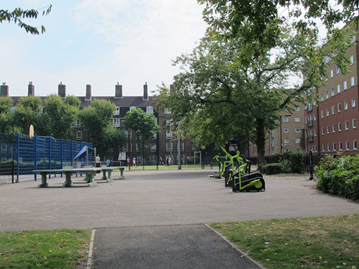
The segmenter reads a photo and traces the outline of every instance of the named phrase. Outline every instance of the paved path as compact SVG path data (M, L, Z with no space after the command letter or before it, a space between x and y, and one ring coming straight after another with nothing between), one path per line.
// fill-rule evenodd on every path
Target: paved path
M307 177L281 177L265 176L266 186L266 192L232 193L231 189L224 187L223 180L209 178L208 175L213 173L213 170L183 170L179 171L137 171L125 172L126 179L115 181L111 183L101 183L94 187L83 187L61 188L64 178L53 178L48 181L54 187L44 188L37 188L39 182L29 181L17 184L8 184L0 185L0 231L10 231L44 229L77 228L96 229L98 234L95 238L95 245L101 241L99 237L108 231L112 234L111 228L120 236L124 236L117 231L139 232L147 230L151 227L161 227L166 231L174 225L183 225L183 229L190 229L200 227L204 228L203 224L215 222L252 220L259 219L283 218L348 214L359 213L359 204L343 198L334 197L320 192L313 188L314 182L308 181ZM100 253L100 248L94 251L96 267L96 252Z

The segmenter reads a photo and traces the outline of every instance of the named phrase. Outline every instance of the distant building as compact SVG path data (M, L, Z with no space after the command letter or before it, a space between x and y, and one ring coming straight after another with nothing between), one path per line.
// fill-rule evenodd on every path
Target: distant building
M177 163L178 149L177 137L174 136L163 127L166 120L166 114L171 113L167 110L158 111L153 100L153 97L148 95L148 87L147 82L143 87L143 96L123 96L122 84L116 83L114 96L92 96L92 90L91 85L86 85L86 96L77 96L81 102L80 110L90 105L92 100L97 99L102 99L111 101L116 107L115 115L113 116L112 123L116 128L124 128L123 119L127 112L140 107L144 112L154 114L161 129L160 133L150 141L148 143L148 147L145 151L144 156L145 163L157 164L157 156L161 157L164 163L167 156L171 158L172 164ZM113 148L108 151L105 156L101 156L101 161L108 160L117 161L119 153L126 152L126 155L132 158L142 157L136 142L136 137L133 131L126 132L127 136L127 143L122 147ZM182 164L185 163L186 159L194 155L192 141L188 139L180 139L180 146ZM81 120L77 119L73 129L75 140L79 141L92 142L88 134L81 124ZM66 85L60 83L58 86L58 95L64 99L66 96ZM1 92L0 96L9 96L9 87L5 82L0 87ZM28 96L35 95L35 88L31 81L28 86ZM16 105L20 97L11 97L13 100L13 105ZM46 97L40 97L44 100Z

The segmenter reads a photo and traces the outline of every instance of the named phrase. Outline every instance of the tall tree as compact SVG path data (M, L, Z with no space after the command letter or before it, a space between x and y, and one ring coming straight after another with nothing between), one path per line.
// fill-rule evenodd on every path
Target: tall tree
M1 9L0 10L0 24L4 21L10 22L14 22L16 24L21 28L25 29L25 31L35 35L40 33L38 28L29 24L24 22L23 19L35 19L37 18L39 14L39 10L34 9L24 10L20 8L17 8L12 11ZM52 5L50 5L41 9L43 10L42 14L43 16L48 15L51 11ZM41 33L44 33L46 31L45 27L41 24L40 28Z
M318 37L314 31L307 31L305 35L294 34L290 26L282 24L275 51L262 48L257 56L247 54L248 45L245 38L234 38L227 40L218 40L208 37L203 39L190 55L183 55L175 61L183 71L175 77L173 90L169 90L165 87L161 88L157 100L159 106L170 108L172 112L170 116L174 123L182 120L181 127L185 136L196 138L198 142L206 145L213 143L218 145L223 144L236 135L241 134L247 136L257 147L259 163L264 162L266 132L276 127L280 112L286 110L290 112L293 106L298 102L306 102L316 97L311 89L320 85L325 81L320 78L325 75L325 63L320 60L326 56L342 58L343 72L345 72L345 64L349 59L344 55L348 47L352 45L350 34L346 35L342 34L343 39L339 41L335 38L330 39L326 46L318 46ZM301 79L296 83L292 83L297 77Z
M305 32L310 28L318 32L320 27L324 25L330 33L334 30L336 25L341 22L350 23L353 19L357 20L358 8L359 2L355 0L335 0L331 1L313 0L197 0L199 4L204 5L203 18L209 25L207 33L225 39L239 37L244 38L249 47L253 44L258 43L266 49L275 47L280 33L281 24L290 20L294 22L295 29L300 33ZM260 54L260 47L255 46L249 51L254 55Z
M72 139L73 137L72 131L77 115L79 111L80 101L77 97L71 96L67 96L64 100L59 96L54 94L47 97L44 102L44 111L39 117L37 129L36 133L38 134L52 136L56 138Z
M13 127L13 121L11 113L11 107L13 106L13 102L12 98L8 97L0 97L0 133L12 133L14 132Z
M13 114L14 125L16 126L19 133L28 134L30 125L33 125L35 130L37 129L37 125L39 121L39 117L41 108L42 101L40 97L31 96L27 97L22 97L20 98Z
M157 121L154 115L149 113L145 113L141 108L137 108L127 112L124 119L125 119L124 123L127 129L131 129L135 132L136 136L136 140L142 154L142 160L144 155L145 144L150 140L158 133L160 129L157 123Z
M123 131L114 127L111 122L116 109L115 105L110 102L106 100L94 99L89 107L87 107L80 111L79 117L83 126L85 127L91 138L92 142L97 149L100 154L104 154L109 148L117 146L119 147L124 145L125 139L125 135Z

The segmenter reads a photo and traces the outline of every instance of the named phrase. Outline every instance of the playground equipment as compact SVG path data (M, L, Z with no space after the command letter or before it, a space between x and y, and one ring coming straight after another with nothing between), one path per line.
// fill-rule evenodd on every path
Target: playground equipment
M225 157L218 155L214 157L220 164L220 169L219 176L224 177L225 181L225 187L231 187L233 192L240 191L248 191L255 190L260 191L265 190L265 182L261 173L251 173L250 170L251 163L249 160L245 160L240 156L240 152L237 150L235 155L228 153L222 146L221 148L226 155ZM219 158L225 158L225 161L221 162Z

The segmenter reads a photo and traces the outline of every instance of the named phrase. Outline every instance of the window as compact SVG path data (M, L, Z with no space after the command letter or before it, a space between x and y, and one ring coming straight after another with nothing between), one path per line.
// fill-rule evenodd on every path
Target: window
M172 144L174 144L170 142L166 142L166 151L169 151L173 149Z
M324 99L323 94L321 94L321 101L325 100Z
M347 83L346 79L343 83L343 90L346 90L347 88Z
M322 151L325 152L325 144L322 144Z
M183 151L184 151L184 142L181 142L180 145L180 150Z
M156 143L151 143L150 146L150 151L152 152L156 152Z
M135 106L131 106L130 109L131 112L133 110L137 108Z
M271 148L274 148L274 140L271 140Z
M344 102L344 110L347 110L348 108L348 102L346 99Z
M166 130L166 139L171 139L172 137L172 133Z
M150 114L154 113L153 112L153 107L152 106L148 106L147 108L146 106L146 112Z
M117 106L116 107L115 115L120 115L120 108L121 107Z
M334 93L334 88L332 88L331 91L331 96L334 96L335 92Z
M330 152L330 145L331 144L327 143L327 151Z
M338 124L338 131L341 131L342 130L342 126L340 121Z
M340 69L337 65L336 70L336 74L339 74L340 73Z
M328 91L326 91L326 99L330 98L329 97Z
M76 119L75 122L75 126L73 127L79 128L77 127L81 127L81 123L80 119Z
M354 56L352 54L350 57L350 64L352 65L354 62Z
M351 79L351 86L354 86L355 82L354 81L354 76L352 76Z
M298 105L295 110L296 111L300 111L300 107Z
M317 152L317 145L314 146L314 151Z
M305 123L307 123L307 117L305 117Z
M330 72L330 77L332 78L334 74L333 69L331 69Z
M337 125L333 124L332 125L332 132L335 133L335 126Z
M301 129L298 127L296 127L295 130L296 133L300 133Z
M308 141L313 141L313 131L311 130L309 130L308 139Z
M338 103L337 106L338 112L341 112L341 103Z
M354 107L355 107L355 100L354 96L351 100L351 106Z
M349 126L348 121L349 120L346 120L345 123L345 130L348 130L348 124Z
M357 141L355 140L353 140L353 149L356 150L357 148Z
M140 152L140 148L138 143L136 143L136 152Z
M314 122L316 119L316 114L314 114L313 116Z
M321 118L325 117L324 116L324 112L325 111L321 110Z
M327 108L326 111L326 116L329 116L329 108Z
M309 115L308 120L308 126L312 126L313 124L313 119L312 115Z
M288 117L284 117L283 120L284 122L288 122L289 121Z
M1 153L7 153L7 144L2 144L1 147Z
M346 141L346 150L349 150L349 141Z
M331 111L332 109L332 116L335 112L335 107L333 105Z
M336 151L336 143L334 141L333 146L333 151Z
M284 128L284 133L289 133L289 128Z
M339 151L342 151L342 142L339 142Z
M338 84L337 87L337 93L340 93L340 84Z
M300 122L300 117L295 117L295 122Z
M296 139L296 143L299 144L300 143L300 139Z
M77 131L76 134L76 140L82 140L82 131Z
M331 133L330 132L330 128L328 124L327 129L327 134Z
M164 111L165 114L171 114L171 110L167 108L165 108Z
M356 127L356 118L353 118L352 121L352 128L355 129Z
M316 129L314 129L314 136L316 136Z
M113 119L112 120L113 126L116 127L120 127L120 119L119 118L115 118Z
M322 127L322 135L324 135L324 127Z
M285 140L284 138L284 143L287 144L289 143L289 139L287 137Z
M157 155L150 155L150 161L154 163L157 163Z

